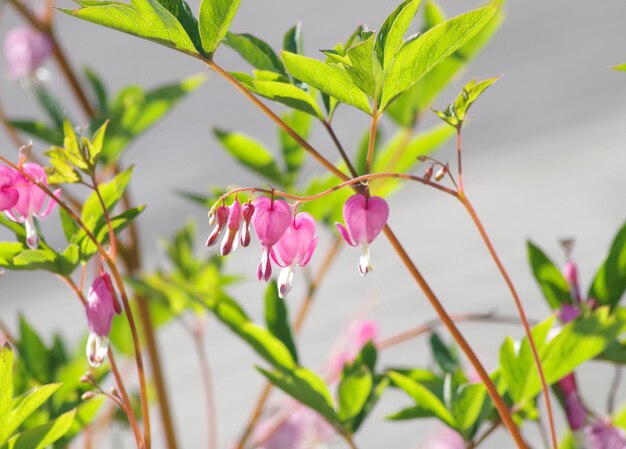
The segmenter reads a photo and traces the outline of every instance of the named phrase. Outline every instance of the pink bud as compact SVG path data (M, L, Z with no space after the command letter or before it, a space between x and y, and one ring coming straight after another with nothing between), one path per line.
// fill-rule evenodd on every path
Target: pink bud
M270 258L270 253L272 248L280 239L290 224L292 215L289 205L283 200L272 200L266 197L259 197L254 202L254 213L252 219L252 225L259 240L263 246L263 251L261 260L257 272L259 280L263 280L268 281L271 277L272 270Z
M88 293L86 308L86 312L90 333L87 345L87 354L89 363L95 367L99 366L105 358L108 351L108 336L110 332L113 318L115 311L115 301L111 281L107 273L101 273L99 277L95 279Z
M428 181L432 178L433 174L433 167L431 166L429 167L428 167L423 176L424 179Z
M239 202L236 198L232 205L228 207L227 232L222 241L222 244L220 250L222 256L226 256L232 251L236 250L238 242L238 235L241 219L241 207Z
M590 444L590 449L622 449L626 448L626 436L623 430L617 428L610 422L598 421L586 429L585 433Z
M559 313L559 318L562 323L566 324L576 319L580 314L580 309L577 307L568 304L564 304L561 309Z
M10 76L17 79L24 78L32 76L51 54L53 50L50 38L45 34L27 27L20 27L13 29L7 33L4 43L4 51Z
M249 246L250 242L250 230L251 220L253 216L255 208L253 204L247 201L242 207L242 215L244 223L241 230L240 238L240 242L243 247Z
M0 211L8 210L15 206L19 198L18 190L14 187L17 177L14 171L8 167L4 166L0 166Z
M563 274L566 280L571 284L576 284L578 281L577 267L575 263L571 261L567 261L563 268Z
M581 430L585 424L587 414L578 393L575 391L564 397L565 408L567 420L570 427L573 431Z
M229 211L227 206L221 206L217 209L216 213L211 215L210 219L210 223L217 222L206 243L206 246L211 246L216 243L218 238L228 219Z
M312 216L305 212L301 212L294 217L281 238L274 247L274 251L272 251L272 258L282 269L278 281L279 297L284 298L291 289L293 277L293 270L295 265L304 266L307 264L312 256L318 240L315 222Z
M348 199L344 205L343 210L343 215L346 226L336 222L336 226L343 238L349 245L354 246L361 245L362 249L362 253L359 264L359 271L364 277L372 268L369 253L369 244L375 239L385 226L389 215L389 209L385 199L378 197L373 197L367 198L361 194L355 194Z

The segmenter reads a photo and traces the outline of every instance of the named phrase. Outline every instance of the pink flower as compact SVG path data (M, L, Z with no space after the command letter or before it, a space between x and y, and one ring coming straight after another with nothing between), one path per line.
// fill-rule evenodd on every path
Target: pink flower
M13 28L6 36L4 43L4 50L10 76L17 79L26 78L32 76L35 72L45 61L52 54L53 48L48 35L27 27Z
M586 412L583 404L576 390L566 394L564 398L564 404L566 413L566 417L570 428L574 431L582 429L585 425L587 413ZM559 384L561 385L562 380Z
M241 207L239 202L236 198L233 203L228 208L227 231L222 242L220 250L222 256L226 256L232 251L236 250L238 243L238 236L241 219Z
M278 280L279 297L284 298L291 289L295 265L304 266L308 263L312 256L318 240L315 221L311 215L305 212L301 212L294 217L280 239L276 244L271 254L275 263L282 267Z
M316 412L294 401L294 405L287 406L288 414L268 419L259 426L253 439L256 446L262 449L303 449L320 448L336 434L335 430Z
M421 445L422 448L427 449L463 449L466 447L463 438L455 431L447 427L442 427L434 433L426 442Z
M251 222L254 212L255 208L253 204L247 201L242 207L242 217L244 222L241 230L240 237L240 242L243 247L249 246L250 242L250 226Z
M86 308L86 314L90 333L86 349L87 357L91 366L96 367L100 366L107 354L108 350L108 336L111 330L112 321L115 313L120 311L115 299L113 286L110 278L107 273L102 272L99 277L95 279L88 292Z
M581 301L581 297L578 280L578 270L576 265L572 260L568 260L563 268L563 274L565 278L570 286L571 293L577 303Z
M559 312L559 318L564 325L576 319L580 314L580 310L578 307L567 304L564 304Z
M39 237L34 222L34 218L44 218L52 212L56 204L56 201L48 198L46 193L30 179L18 172L13 171L16 178L13 187L18 193L18 199L11 209L5 210L5 214L12 220L16 222L25 224L27 237L26 242L31 249L37 249L39 242ZM35 163L26 163L22 165L22 170L31 178L32 178L42 185L47 186L47 177L43 168L39 165ZM54 192L55 196L59 196L60 188Z
M265 197L260 197L255 200L253 204L255 208L252 220L252 225L259 240L263 246L262 258L257 271L258 279L267 281L271 278L272 270L270 256L272 248L280 239L288 228L292 218L292 213L288 204L283 200L275 200Z
M585 433L590 444L590 449L626 449L626 436L622 430L617 428L610 422L598 421L585 429Z
M0 211L5 211L10 209L17 203L19 195L18 191L14 186L17 177L14 171L8 167L4 166L0 166Z
M375 343L379 335L379 328L378 324L375 320L367 319L355 319L349 326L343 337L339 348L332 353L329 362L329 367L330 371L329 376L332 380L338 379L346 363L352 363L361 351L365 345L371 341Z
M361 245L363 251L359 263L359 271L364 277L372 268L369 253L369 245L378 235L386 224L389 213L389 209L385 199L378 197L372 197L368 198L361 194L355 194L348 199L344 205L343 210L343 215L346 226L336 222L336 226L343 238L349 245L354 246Z
M210 213L209 218L209 222L211 225L216 224L213 230L207 239L206 246L211 246L215 244L220 234L227 222L229 215L229 211L228 207L224 206L219 206L216 212Z

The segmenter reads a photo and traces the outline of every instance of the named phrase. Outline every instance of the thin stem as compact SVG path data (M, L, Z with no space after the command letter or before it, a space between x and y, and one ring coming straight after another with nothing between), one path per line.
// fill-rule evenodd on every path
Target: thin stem
M93 188L100 203L105 218L108 231L109 235L109 239L111 247L110 255L112 260L115 261L117 252L116 249L116 239L115 232L113 227L108 209L101 194L98 184L94 176L92 176Z
M217 433L218 428L217 423L217 412L215 400L214 390L210 365L203 339L204 334L199 321L196 329L191 331L197 356L199 361L202 381L205 394L205 400L207 407L207 422L208 444L208 449L217 449L218 442Z
M389 226L387 224L383 231L396 252L424 293L441 320L452 335L457 344L467 357L484 384L499 414L514 440L518 448L523 449L527 448L518 428L513 420L506 404L498 392L493 382L480 361L472 349L458 329L434 293L412 261L410 257Z
M137 366L141 395L142 412L144 417L144 433L145 449L150 449L150 426L147 390L142 353L136 326L129 302L127 293L121 276L115 263L93 234L86 226L75 212L62 200L56 197L52 191L46 186L19 167L4 157L0 155L0 161L14 169L44 192L50 199L56 201L85 233L89 239L93 242L101 256L109 268L117 286L124 306L124 310L130 327L135 351L135 358Z
M463 177L462 167L461 138L461 128L457 128L457 155L458 173L459 191L463 193L464 192Z
M50 23L46 23L40 19L20 0L9 0L14 7L23 17L27 21L35 28L48 36L52 45L53 53L61 71L65 77L71 89L87 117L94 118L95 114L86 94L82 87L65 54L58 41Z
M325 158L316 150L292 128L270 109L235 78L213 61L201 58L208 66L237 89L256 106L282 129L288 134L314 158L333 174L341 179L347 179L346 175Z
M371 123L368 148L366 159L366 164L365 173L369 174L371 171L373 160L377 131L379 116L376 104L374 102L374 107L373 109Z
M535 344L524 308L518 294L510 277L503 265L483 225L468 198L462 192L457 196L469 213L483 240L491 256L498 268L513 298L521 320L532 351L534 362L537 368L541 383L548 416L548 421L553 449L557 449L558 445L552 406L549 390L538 351Z
M358 449L358 447L355 442L352 435L350 434L345 433L341 433L342 436L348 445L351 449Z
M612 416L615 410L615 404L616 398L618 393L622 375L622 370L620 365L615 365L615 370L614 375L609 391L607 403L607 411L610 417Z
M494 421L490 426L476 441L471 443L469 447L469 449L473 449L477 447L482 443L499 427L502 422L502 421L498 419L498 420Z
M390 337L381 341L376 345L378 350L382 350L402 343L432 331L443 324L442 319L433 319L420 326L413 328ZM455 323L466 322L484 322L506 324L521 324L519 317L507 316L496 316L493 312L481 314L468 314L450 315L450 319Z
M328 272L335 260L342 246L340 238L335 238L328 250L314 278L309 284L307 293L297 312L293 324L293 330L296 337L300 332L305 320L309 312L319 286ZM236 449L243 449L246 445L253 432L256 427L271 393L273 386L270 382L266 382L261 391L242 434L236 446Z
M339 152L341 157L346 165L352 176L354 178L358 176L357 172L340 142L334 131L331 124L327 121L322 121L323 124L330 136Z

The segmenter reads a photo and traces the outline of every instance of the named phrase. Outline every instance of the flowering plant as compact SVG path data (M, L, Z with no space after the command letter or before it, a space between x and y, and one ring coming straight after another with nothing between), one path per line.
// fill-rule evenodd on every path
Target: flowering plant
M5 57L11 79L38 101L49 121L8 118L0 107L0 117L16 150L0 157L0 223L7 237L0 244L0 268L11 271L48 271L65 283L84 310L84 341L76 352L58 334L50 347L23 316L17 334L0 321L0 448L67 447L81 442L91 448L118 423L139 449L178 448L181 442L171 406L172 389L163 375L165 361L156 334L177 322L187 330L200 361L204 394L195 406L208 408L208 447L218 448L217 408L206 347L205 322L216 320L255 352L258 373L267 381L240 434L221 437L235 448L302 449L325 447L337 440L352 448L369 447L359 434L380 403L399 393L406 405L387 414L387 419L410 426L421 420L437 420L445 427L433 433L424 448L472 448L489 444L494 431L505 429L508 447L536 447L530 424L539 424L546 448L626 449L626 412L615 411L620 369L626 361L626 309L619 304L626 290L626 225L620 229L586 293L581 287L571 239L563 242L566 261L561 270L536 244L528 243L529 263L551 313L543 320L533 322L464 185L462 137L469 110L499 78L469 81L447 107L432 112L443 122L418 132L421 119L497 31L503 19L502 6L496 1L449 19L435 1L405 0L373 31L361 26L343 42L321 52L321 60L305 56L300 24L285 32L281 53L256 36L230 31L240 0L202 0L197 18L185 0L77 1L78 7L59 12L164 45L196 60L231 85L279 128L280 156L246 134L215 129L215 138L230 156L263 181L257 185L220 188L208 195L185 192L182 196L208 209L208 221L202 225L206 246L198 250L195 226L188 223L165 244L167 267L157 268L144 262L137 219L146 206L133 206L128 189L135 168L125 166L123 156L136 138L162 119L181 99L204 84L201 75L147 92L135 85L122 89L112 101L101 78L92 69L78 76L58 40L51 1L37 13L21 0L8 0L28 26L10 31L5 38ZM469 217L512 298L514 316L485 313L451 314L412 259L412 248L403 245L390 226L404 217L391 197L400 187L430 189L458 201ZM353 318L319 370L310 367L298 338L320 286L343 244L359 248L358 274L371 278L383 263L405 268L438 317L433 321L383 339L379 321L365 315ZM521 324L523 332L502 340L497 365L488 369L458 327L462 321ZM261 248L255 278L268 284L263 289L264 324L244 309L253 308L250 298L237 298L235 285L254 275L253 267L241 267L231 275L225 262L254 244ZM579 382L581 364L609 363L617 373L610 389L607 414L591 409ZM335 117L348 107L368 117L364 140L355 152L345 149L335 129ZM381 358L383 351L427 333L433 365L403 364ZM44 68L54 58L83 112L83 121L71 121ZM337 163L310 143L314 124L327 134L337 151ZM228 71L217 61L227 46L252 67L251 72ZM432 156L435 150L456 137L456 162L449 163ZM374 257L385 239L397 254L395 262ZM386 119L399 133L386 143L378 130ZM325 170L308 179L304 164L308 155ZM48 226L56 209L63 236L60 243ZM292 320L290 312L303 285L306 294ZM275 387L285 394L271 407L268 399ZM414 18L420 14L420 33L409 35ZM450 335L452 343L440 336L440 326ZM313 265L320 267L313 277L308 269ZM558 427L559 408L565 425ZM280 116L273 107L286 108ZM23 135L38 143L23 142Z

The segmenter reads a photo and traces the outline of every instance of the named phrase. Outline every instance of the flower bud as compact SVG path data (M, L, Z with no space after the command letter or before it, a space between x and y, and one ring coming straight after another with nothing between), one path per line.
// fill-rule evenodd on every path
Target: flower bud
M435 175L435 179L436 181L440 181L446 175L448 171L448 167L449 166L445 165L441 167Z
M213 214L213 218L210 217L209 221L217 222L206 243L207 247L213 246L217 241L218 238L228 219L229 213L228 207L224 206L219 206L215 214Z
M12 78L19 79L26 78L34 75L36 71L52 53L53 49L51 40L46 34L28 27L13 28L6 36L4 43L4 51L9 73Z
M425 172L423 176L424 179L428 181L432 178L433 172L433 168L431 165Z
M239 201L236 199L228 209L227 232L222 242L220 250L222 256L225 256L236 249L238 242L238 234L241 221L241 214L242 216L241 207Z
M240 242L243 247L249 246L251 238L250 231L251 222L254 212L255 208L253 204L247 201L242 207L242 212L243 224L240 235Z
M114 295L111 282L108 274L103 272L99 277L95 279L88 293L86 308L86 312L90 334L88 339L86 351L89 363L94 367L98 367L102 363L108 352L108 336L110 332L113 318L116 310Z
M83 393L81 397L82 400L89 400L95 397L95 393L92 391L88 391L84 393Z

